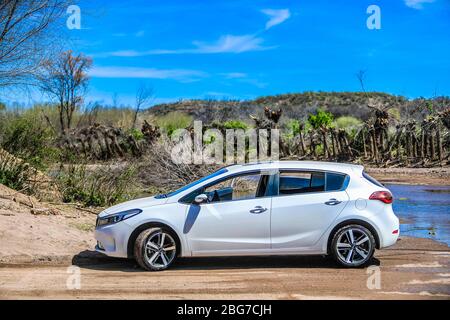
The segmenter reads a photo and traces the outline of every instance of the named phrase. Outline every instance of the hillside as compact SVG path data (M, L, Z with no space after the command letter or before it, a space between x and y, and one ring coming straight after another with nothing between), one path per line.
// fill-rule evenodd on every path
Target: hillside
M195 119L209 122L213 120L224 121L232 119L248 120L248 115L261 113L264 106L279 107L283 109L284 117L300 119L319 108L327 109L337 117L350 115L365 120L369 115L370 111L367 105L372 104L398 109L401 116L413 116L420 119L423 107L430 103L437 109L450 104L450 97L441 97L433 99L425 99L421 98L410 100L405 97L376 92L365 93L361 92L305 92L262 97L249 101L225 100L221 101L211 100L183 100L173 103L168 103L156 105L148 109L146 113L156 116L164 115L171 112L180 112L192 115Z

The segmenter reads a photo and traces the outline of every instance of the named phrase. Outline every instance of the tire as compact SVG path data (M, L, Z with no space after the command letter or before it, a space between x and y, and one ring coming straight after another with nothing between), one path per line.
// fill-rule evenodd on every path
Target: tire
M150 228L142 231L137 238L134 245L134 256L137 263L144 269L150 271L159 271L164 270L171 266L177 256L178 248L176 237L169 229L157 227L159 228Z
M353 268L366 266L371 260L375 251L376 241L371 231L363 226L356 224L350 224L339 229L334 233L330 248L331 254L337 263L344 267ZM354 241L351 241L352 237Z

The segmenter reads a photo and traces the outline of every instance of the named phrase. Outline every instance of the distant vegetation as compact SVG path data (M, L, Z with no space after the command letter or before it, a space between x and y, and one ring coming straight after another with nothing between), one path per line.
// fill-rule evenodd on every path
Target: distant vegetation
M221 122L232 120L241 120L247 122L249 114L263 114L263 107L282 108L284 119L303 119L320 108L330 112L337 118L344 116L352 116L363 121L369 119L372 110L366 107L370 104L380 105L394 110L404 119L412 119L421 120L428 113L426 105L430 103L438 111L448 107L450 103L450 97L440 97L432 99L419 98L415 99L408 99L404 97L375 92L305 92L301 93L261 97L254 100L245 101L183 100L173 103L157 105L147 110L148 114L158 116L173 112L184 113L190 115L195 119L210 122L214 120Z
M105 206L128 199L141 190L164 192L182 185L216 169L213 165L201 164L193 165L175 164L171 157L173 142L169 139L177 129L186 129L192 134L194 121L203 121L203 130L214 129L223 133L227 130L280 129L280 154L282 159L307 159L363 163L382 167L399 166L431 167L449 165L450 127L450 97L409 99L380 92L366 92L363 71L356 73L363 92L313 92L293 93L262 97L252 100L184 100L150 107L153 100L153 88L144 82L137 88L134 105L119 105L116 93L111 105L85 101L90 82L89 71L94 62L92 58L69 49L60 28L69 0L28 1L24 0L6 0L0 6L0 94L21 94L29 88L40 91L47 102L24 107L0 101L0 183L30 194L54 195L55 199L91 206ZM247 144L246 153L254 150ZM212 135L206 143L214 142Z
M48 172L59 188L63 201L83 203L88 206L105 206L129 198L140 189L165 192L202 175L214 168L201 165L195 170L186 166L182 168L171 168L170 151L161 138L170 137L176 129L192 129L194 120L203 120L204 129L215 128L219 130L261 128L281 128L281 156L287 159L309 159L366 163L379 166L395 166L404 165L425 166L448 165L450 140L448 128L450 99L446 98L408 100L406 98L377 93L307 93L259 98L253 101L237 101L189 100L155 106L138 112L132 106L122 107L96 104L74 108L69 126L67 120L62 128L57 105L40 104L27 108L12 107L5 104L0 111L0 147L44 172ZM25 175L21 174L21 166L6 169L0 165L0 182L17 189L23 188ZM101 170L118 163L140 163L132 171L120 166L115 170ZM132 180L140 182L131 187ZM146 173L151 168L152 176Z
M190 126L193 122L193 117L184 113L175 112L171 112L164 115L158 116L155 119L155 124L166 132L168 136L171 136L175 130L180 129L184 129Z
M449 164L449 98L421 99L410 99L379 93L342 93L306 92L301 94L291 94L260 98L250 101L185 100L170 104L162 104L137 112L135 107L122 107L94 104L74 108L70 122L60 122L60 109L54 104L40 104L27 108L14 107L3 104L0 113L0 147L34 167L48 173L60 191L63 201L78 202L91 206L105 206L129 198L140 189L165 192L200 176L215 168L204 165L177 167L170 161L170 146L163 139L178 129L192 129L194 120L203 120L203 129L214 128L219 130L261 128L281 128L281 156L287 159L309 159L366 163L379 166L397 166L401 165L432 166ZM0 160L0 183L19 189L24 187L26 176L22 173L23 165L13 167L2 165Z

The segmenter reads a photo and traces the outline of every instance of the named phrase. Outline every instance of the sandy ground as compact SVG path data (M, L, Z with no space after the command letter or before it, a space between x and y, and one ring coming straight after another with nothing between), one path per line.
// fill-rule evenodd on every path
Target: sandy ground
M60 206L41 203L36 199L16 192L0 184L0 263L37 263L43 261L70 261L74 255L87 248L92 248L95 244L92 233L95 226L96 215L68 206ZM48 209L52 210L50 214L44 211Z
M35 199L22 195L0 185L0 299L88 299L92 298L107 299L320 299L441 299L450 300L450 247L432 240L404 237L394 246L377 252L373 264L376 268L350 269L339 268L331 261L322 257L302 257L298 256L268 257L201 258L179 259L170 270L159 272L143 272L133 260L112 259L93 252L94 244L93 231L96 215L68 206L58 206L39 202ZM370 174L385 182L403 182L448 185L449 169L425 169L369 169ZM51 209L53 214L32 214L36 209ZM380 287L375 286L378 274ZM80 288L77 288L78 273Z
M450 300L450 251L447 246L430 240L403 237L394 248L378 251L373 263L379 271L380 281L379 290L371 268L355 269L345 269L337 267L332 261L319 257L301 257L297 256L283 257L187 258L178 260L170 270L159 272L146 272L139 269L133 261L100 257L90 252L84 252L79 256L75 256L72 262L65 264L49 262L36 265L24 264L0 264L0 299L88 299L92 298L103 299L445 299ZM79 282L73 277L80 274Z

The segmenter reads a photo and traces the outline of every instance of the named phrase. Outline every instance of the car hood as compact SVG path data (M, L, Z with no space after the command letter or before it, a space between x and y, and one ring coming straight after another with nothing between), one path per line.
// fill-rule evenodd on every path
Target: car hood
M98 216L101 217L127 210L134 209L140 209L142 210L148 207L150 207L165 204L169 199L165 198L145 197L147 198L142 198L129 201L113 206L101 212Z

